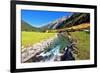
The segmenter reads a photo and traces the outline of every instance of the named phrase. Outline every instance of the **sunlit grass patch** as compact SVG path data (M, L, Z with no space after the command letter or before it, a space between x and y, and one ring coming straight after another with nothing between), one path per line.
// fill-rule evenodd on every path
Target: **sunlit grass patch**
M22 34L22 44L23 46L32 45L46 39L48 39L56 35L56 33L51 33L37 32L29 32L23 31Z

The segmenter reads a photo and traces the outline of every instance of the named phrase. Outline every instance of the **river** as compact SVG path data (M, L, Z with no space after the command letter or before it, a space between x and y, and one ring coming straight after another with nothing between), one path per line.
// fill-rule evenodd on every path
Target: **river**
M68 48L67 46L71 44L69 41L69 40L68 36L64 36L67 34L65 33L58 33L57 36L57 38L53 40L53 41L52 45L48 48L47 47L44 51L32 58L32 62L46 62L51 61L49 62L54 61L60 61L71 60L75 60L72 53L71 52Z

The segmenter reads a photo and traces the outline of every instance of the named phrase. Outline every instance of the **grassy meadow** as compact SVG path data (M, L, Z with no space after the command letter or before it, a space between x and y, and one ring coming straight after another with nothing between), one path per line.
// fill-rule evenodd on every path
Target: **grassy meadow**
M72 37L74 37L72 38L77 40L77 44L76 45L78 49L78 51L79 51L77 56L76 59L79 60L83 60L90 59L90 34L84 31L78 31L74 32L70 32Z
M41 41L49 38L54 36L56 33L50 33L40 32L36 32L26 31L22 31L22 44L23 46L32 45Z

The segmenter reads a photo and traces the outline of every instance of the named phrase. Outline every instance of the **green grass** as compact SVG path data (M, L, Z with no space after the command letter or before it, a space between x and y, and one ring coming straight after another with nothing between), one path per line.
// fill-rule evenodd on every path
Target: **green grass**
M77 45L75 46L77 46L79 51L77 56L76 59L81 60L91 59L90 58L90 34L83 31L77 31L75 32L71 32L72 37L77 40Z
M22 46L32 45L46 39L53 37L56 33L51 33L37 32L30 32L22 31Z

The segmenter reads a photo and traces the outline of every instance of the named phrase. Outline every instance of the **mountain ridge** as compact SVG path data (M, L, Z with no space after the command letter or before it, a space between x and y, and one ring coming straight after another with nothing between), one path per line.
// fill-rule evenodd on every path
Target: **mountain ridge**
M71 16L63 18L62 16L62 18L51 23L43 27L42 28L42 29L47 30L51 30L54 29L52 30L56 29L60 29L68 27L67 28L69 27L78 25L84 23L90 22L90 14L88 13L73 13Z

